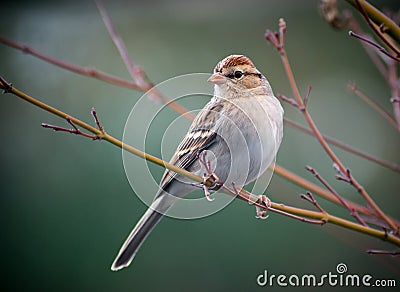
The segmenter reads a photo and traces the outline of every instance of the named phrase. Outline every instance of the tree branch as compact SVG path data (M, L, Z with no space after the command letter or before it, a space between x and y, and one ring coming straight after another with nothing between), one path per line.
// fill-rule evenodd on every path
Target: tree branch
M379 26L382 24L386 27L385 33L389 35L399 43L400 43L400 27L394 22L384 14L372 5L366 1L364 0L360 0L359 3L365 11L368 16L375 24ZM359 9L357 5L356 0L345 0L349 3L357 9Z
M337 156L332 150L320 132L308 111L304 104L303 100L298 89L284 46L284 43L279 41L284 39L284 37L280 35L286 31L286 24L284 20L280 18L279 25L279 32L274 33L269 30L266 31L265 37L278 52L280 55L282 62L296 101L297 107L303 114L305 119L309 125L315 136L325 151L331 159L338 167L342 173L347 173L348 169L345 167ZM363 187L359 184L357 180L352 177L348 179L353 187L354 186L367 203L386 224L398 235L399 229L390 217L385 214L369 195Z
M148 86L143 87L139 84L133 81L129 81L104 72L90 67L85 67L67 62L63 60L42 53L34 49L29 46L20 44L3 36L0 36L0 42L8 46L26 53L38 58L44 61L69 71L88 77L94 78L114 85L123 87L144 92L147 92ZM164 103L173 110L178 113L184 115L189 119L194 120L194 115L185 108L177 103L169 100L158 92L156 92L157 96L161 96ZM160 100L159 98L156 100Z
M384 160L375 156L365 152L357 148L347 144L341 141L326 135L323 135L324 139L330 144L340 148L348 152L363 158L387 168L400 173L400 165L396 163ZM313 136L313 131L308 128L287 118L284 118L284 123L298 130L311 136ZM393 120L395 128L396 126L395 120ZM359 97L358 93L354 93L358 95Z

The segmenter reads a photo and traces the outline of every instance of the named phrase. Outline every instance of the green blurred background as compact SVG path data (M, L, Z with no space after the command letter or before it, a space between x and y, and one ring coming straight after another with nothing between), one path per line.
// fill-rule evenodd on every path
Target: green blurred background
M164 219L148 239L129 268L117 273L110 271L110 266L123 241L147 207L133 193L125 176L120 149L109 144L43 129L41 123L65 125L64 121L11 95L1 95L0 108L1 210L1 291L152 291L156 290L231 291L271 290L277 287L257 287L256 277L266 269L271 274L323 274L334 272L338 263L346 263L350 273L370 274L377 278L396 279L400 285L400 266L398 258L366 255L367 248L390 249L394 247L377 240L329 225L321 227L306 224L273 214L265 221L255 220L255 209L237 199L221 212L200 220L184 220ZM390 111L390 91L356 39L349 38L346 31L335 31L322 20L317 11L317 1L105 1L106 6L134 61L142 66L155 83L186 73L210 72L219 60L231 53L246 53L269 79L276 93L292 94L278 56L263 37L266 28L276 29L279 17L284 17L288 26L286 48L302 93L311 83L310 111L322 131L370 153L391 161L399 162L399 134L376 113L346 90L347 83L352 80ZM91 66L125 78L130 78L107 33L94 3L86 0L65 2L21 1L2 2L1 9L0 34L29 45L43 52L80 65ZM55 107L91 123L90 108L95 107L108 133L121 138L126 120L132 107L142 94L68 72L0 44L0 75L21 90ZM351 187L335 181L331 162L315 140L286 126L283 143L277 159L279 163L302 176L315 181L303 168L307 164L314 166L343 196L358 202L363 202ZM387 213L399 219L399 174L339 150L334 149L354 174ZM267 193L275 201L297 206L312 208L297 197L303 190L275 175ZM155 131L148 139L150 153L159 155L161 134ZM349 218L347 212L324 200L318 200L329 212ZM285 104L286 117L303 123L302 115ZM375 1L381 6L399 9L399 1ZM154 166L155 177L161 177L163 169ZM208 99L201 99L191 107L203 106Z

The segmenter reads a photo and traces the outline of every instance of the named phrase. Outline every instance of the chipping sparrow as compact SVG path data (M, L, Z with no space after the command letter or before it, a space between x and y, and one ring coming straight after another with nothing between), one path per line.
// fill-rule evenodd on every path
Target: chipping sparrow
M257 179L273 161L282 140L283 128L283 110L279 102L275 97L267 80L256 68L248 58L242 55L231 55L219 62L214 69L214 74L207 80L214 84L214 96L206 106L200 111L171 159L171 163L203 177L207 172L205 163L200 161L199 156L203 151L207 151L207 161L212 171L222 183L228 184L234 182L237 187L241 187ZM128 266L143 242L155 226L176 200L185 196L196 188L190 180L167 169L160 183L159 190L153 202L134 228L120 250L113 264L111 269L115 271Z

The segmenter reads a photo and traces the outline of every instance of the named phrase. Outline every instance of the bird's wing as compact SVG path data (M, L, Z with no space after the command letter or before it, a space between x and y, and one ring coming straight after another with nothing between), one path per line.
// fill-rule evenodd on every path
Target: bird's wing
M214 100L208 103L198 114L190 127L186 135L179 145L175 153L169 162L181 168L186 169L198 158L198 154L202 151L209 148L216 140L216 136L215 127L223 109L223 104ZM174 172L167 169L162 178L160 184L161 189L165 189L177 174Z

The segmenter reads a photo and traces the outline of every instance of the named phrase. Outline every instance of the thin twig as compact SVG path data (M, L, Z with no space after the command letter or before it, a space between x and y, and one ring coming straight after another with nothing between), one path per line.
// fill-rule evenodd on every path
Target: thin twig
M145 72L138 65L134 64L131 58L123 40L119 35L112 21L110 16L104 6L101 0L95 0L97 6L107 30L112 40L116 46L121 57L125 65L133 80L141 87L144 92L148 92L148 96L151 100L160 102L166 105L182 115L184 114L190 119L194 119L193 115L189 112L183 107L165 97L154 85L150 80ZM153 89L150 91L148 90Z
M320 135L325 139L327 143L334 145L347 151L374 162L391 169L397 172L400 172L400 165L395 163L386 161L369 154L349 145L338 140L332 138L326 135ZM289 125L299 130L312 136L314 136L314 132L311 130L287 118L284 118L284 122ZM281 100L286 102L301 111L305 111L306 104L303 106L299 105L296 100L287 97L281 94L278 94L277 97ZM307 102L309 98L305 98L304 101Z
M370 58L372 62L376 67L384 79L387 80L388 75L388 71L385 64L382 59L378 52L369 45L364 42L360 42L360 43ZM359 24L351 12L348 11L347 15L348 21L348 27L357 34L365 36L366 38L370 37L364 33Z
M363 36L353 32L354 31L349 31L349 35L358 39L378 49L379 51L395 61L400 62L400 58L397 57L388 52L387 50L380 45L373 41Z
M300 198L301 198L312 204L314 206L321 212L323 213L327 213L318 203L313 196L311 192L307 191L306 194L300 194Z
M144 71L140 69L140 67L134 64L131 59L129 55L128 51L123 40L118 34L112 22L110 17L101 0L95 0L98 9L102 17L103 21L112 40L117 48L120 55L125 65L133 80L142 88L146 91L152 88L153 86L144 75Z
M94 107L93 107L91 111L91 113L94 118L96 124L99 130L104 134L105 134L104 128L103 127L100 122L98 118L97 113Z
M365 152L357 148L347 144L341 141L324 134L323 136L326 141L330 144L340 148L348 152L371 161L396 172L400 172L400 165L396 163L381 159L375 156ZM313 136L313 131L308 128L287 118L284 118L284 123L300 131L309 135Z
M371 47L364 42L361 42L362 46L363 46L380 73L388 83L391 89L392 97L392 102L395 101L393 104L393 109L396 119L395 123L395 127L400 131L400 101L396 102L396 98L393 99L393 97L398 97L399 87L397 80L397 65L399 64L391 59L385 62L387 66L383 63L380 55L378 55L376 50L371 50ZM359 25L355 19L351 14L349 17L349 27L356 32L357 35L364 35ZM380 30L387 27L380 24Z
M393 62L389 62L388 67L388 82L391 89L391 99L394 114L397 124L397 128L400 132L400 100L399 87L400 87L398 78L398 74L397 69L398 63L391 61Z
M400 254L400 250L393 251L383 250L374 250L370 249L366 251L369 254L387 255L395 256L399 256Z
M310 191L338 205L342 205L340 201L327 190L307 180L293 172L277 164L273 165L275 166L270 167L276 174L284 178L300 187ZM380 222L383 220L378 217L376 213L371 209L348 200L343 198L350 207L359 213L362 213L363 215L372 219L376 222ZM400 222L393 218L390 219L398 226L400 226Z
M382 27L381 31L377 29L371 20L364 8L361 4L359 0L355 0L356 6L357 4L357 9L359 10L366 21L370 27L374 32L383 42L390 50L394 52L396 56L392 56L394 57L398 57L393 59L400 61L398 58L400 56L400 51L389 41L386 38L386 37L380 32L384 30L383 28L384 24L383 23L377 24L381 27Z
M80 65L73 64L57 58L44 54L34 49L29 46L20 44L7 38L3 36L0 36L0 42L8 46L26 53L38 58L44 61L72 72L85 76L98 79L107 82L111 84L128 88L135 90L143 90L140 86L134 82L123 79L117 77L93 68L80 66Z
M387 122L395 128L397 129L397 124L395 120L390 113L385 110L382 106L377 103L364 92L358 88L358 87L354 82L350 82L347 87L349 91L356 95L382 116Z
M44 123L41 124L42 127L51 129L55 131L60 131L78 135L89 138L93 140L100 140L104 137L105 133L104 129L100 122L99 121L96 111L93 107L91 113L94 118L96 124L101 134L89 134L81 131L74 123L69 116L65 118L68 124L72 125L72 129L70 129L53 125L51 125Z
M1 87L3 90L3 94L10 93L12 93L12 89L13 87L12 83L8 83L1 75L0 77Z
M366 222L362 219L356 211L350 207L347 203L330 185L315 169L309 166L306 166L306 170L313 174L335 197L340 201L343 206L349 210L351 214L358 222L364 226L367 226Z
M286 97L285 95L281 94L277 94L277 97L281 100L300 110L300 107L298 103L295 99Z
M360 0L359 3L363 8L363 10L367 13L369 18L376 24L379 26L384 25L385 29L385 33L389 35L393 38L399 43L400 43L400 29L399 25L392 20L379 10L365 0ZM355 0L345 0L357 9L357 4Z
M308 102L312 87L313 86L309 85L308 84L307 89L303 102L304 102L304 107L307 107Z

